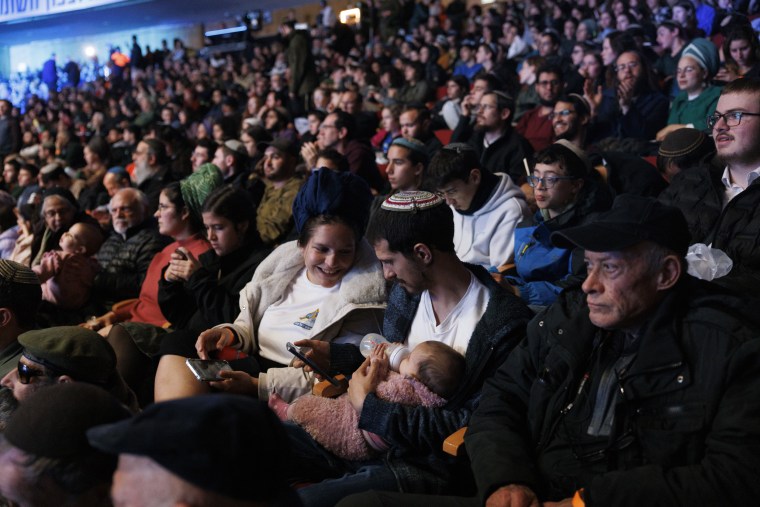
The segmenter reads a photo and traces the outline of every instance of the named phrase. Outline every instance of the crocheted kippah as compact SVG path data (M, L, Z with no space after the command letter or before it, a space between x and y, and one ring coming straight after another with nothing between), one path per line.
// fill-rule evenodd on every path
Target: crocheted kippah
M391 195L382 203L381 208L388 211L415 212L436 207L445 203L443 198L435 194L425 191L403 191Z
M7 282L34 285L40 285L39 279L35 273L29 268L17 262L8 260L0 260L0 278Z
M695 152L701 149L708 140L708 136L701 131L693 128L682 128L672 132L666 136L659 148L658 155L670 158L684 156Z
M185 204L190 212L200 219L202 206L208 195L223 183L223 177L219 169L213 163L207 163L200 166L198 170L186 178L180 181L180 191Z

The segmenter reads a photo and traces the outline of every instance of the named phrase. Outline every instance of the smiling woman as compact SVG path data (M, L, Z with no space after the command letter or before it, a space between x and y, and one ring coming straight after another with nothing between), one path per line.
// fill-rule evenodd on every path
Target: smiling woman
M366 182L350 173L320 169L313 173L296 198L293 208L299 239L282 245L263 261L241 293L241 311L234 323L220 325L201 333L196 342L186 344L185 356L197 354L203 359L215 356L226 347L234 346L251 356L230 362L236 371L221 374L226 380L204 384L196 380L184 365L185 359L177 349L161 358L156 378L155 401L200 394L211 389L251 395L266 399L274 390L287 401L307 392L312 384L312 376L288 365L293 357L285 348L286 343L304 339L357 344L365 334L379 331L386 297L386 291L381 268L370 247L363 238L372 197Z

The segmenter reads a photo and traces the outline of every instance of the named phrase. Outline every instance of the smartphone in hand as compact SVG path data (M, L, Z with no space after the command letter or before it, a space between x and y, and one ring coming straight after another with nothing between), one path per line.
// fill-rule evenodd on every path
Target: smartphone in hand
M320 367L312 360L306 357L306 356L301 349L295 346L291 342L287 342L286 349L295 356L306 364L310 366L313 370L333 385L337 387L341 386L340 382L330 375L324 370Z
M226 380L220 376L220 371L232 371L231 367L227 361L215 359L211 360L205 360L193 358L188 358L186 361L186 365L193 373L198 380L203 382L220 381Z

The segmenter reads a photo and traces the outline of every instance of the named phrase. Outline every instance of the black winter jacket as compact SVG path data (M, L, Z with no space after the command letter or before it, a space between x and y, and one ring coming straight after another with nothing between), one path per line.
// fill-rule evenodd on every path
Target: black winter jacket
M239 305L240 292L252 278L255 270L259 264L271 251L267 246L248 244L221 258L211 249L198 258L202 266L185 282L168 282L162 277L159 283L158 302L163 314L172 325L172 329L181 329L204 330L225 322L234 322L240 312Z
M484 131L474 131L470 121L470 117L461 116L458 124L452 135L451 142L462 142L470 144L478 154L482 167L493 173L499 172L508 174L516 184L520 185L525 182L526 176L523 161L527 157L529 163L533 155L533 149L528 141L510 127L505 134L485 149L484 144Z
M724 251L732 260L734 265L730 273L725 277L715 280L719 284L737 289L754 297L760 284L760 180L756 180L745 190L735 197L723 208L725 188L721 181L724 168L716 165L706 165L684 171L675 176L670 185L660 196L660 202L680 208L685 215L692 238L692 243L703 243Z
M571 463L547 462L541 458L562 420L561 412L576 395L594 346L604 331L590 324L584 296L579 293L564 293L556 303L529 323L527 337L484 388L481 403L472 418L465 441L481 497L486 498L502 485L514 483L529 485L543 501L572 497L576 488L585 488L586 506L728 506L756 504L760 494L757 472L760 462L760 323L755 302L686 275L658 306L643 331L637 356L626 372L620 376L613 432L609 441L619 443L628 438L628 444L608 453L593 465L576 460ZM583 474L591 465L597 468L593 479L568 485L568 480ZM590 378L600 373L591 369Z
M93 299L109 307L114 303L126 299L138 297L141 287L149 266L154 256L170 243L170 238L160 235L155 227L155 221L151 218L136 227L128 229L125 240L120 234L113 232L102 245L96 257L101 268L100 272L96 275L93 287Z

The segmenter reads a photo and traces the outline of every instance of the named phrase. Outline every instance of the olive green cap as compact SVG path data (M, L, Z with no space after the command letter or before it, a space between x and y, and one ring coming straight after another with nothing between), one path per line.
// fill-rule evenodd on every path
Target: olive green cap
M59 373L69 375L75 380L100 385L107 385L111 380L116 368L116 355L110 344L96 332L77 326L61 326L25 332L18 337L18 341L24 348L24 355L36 362Z

